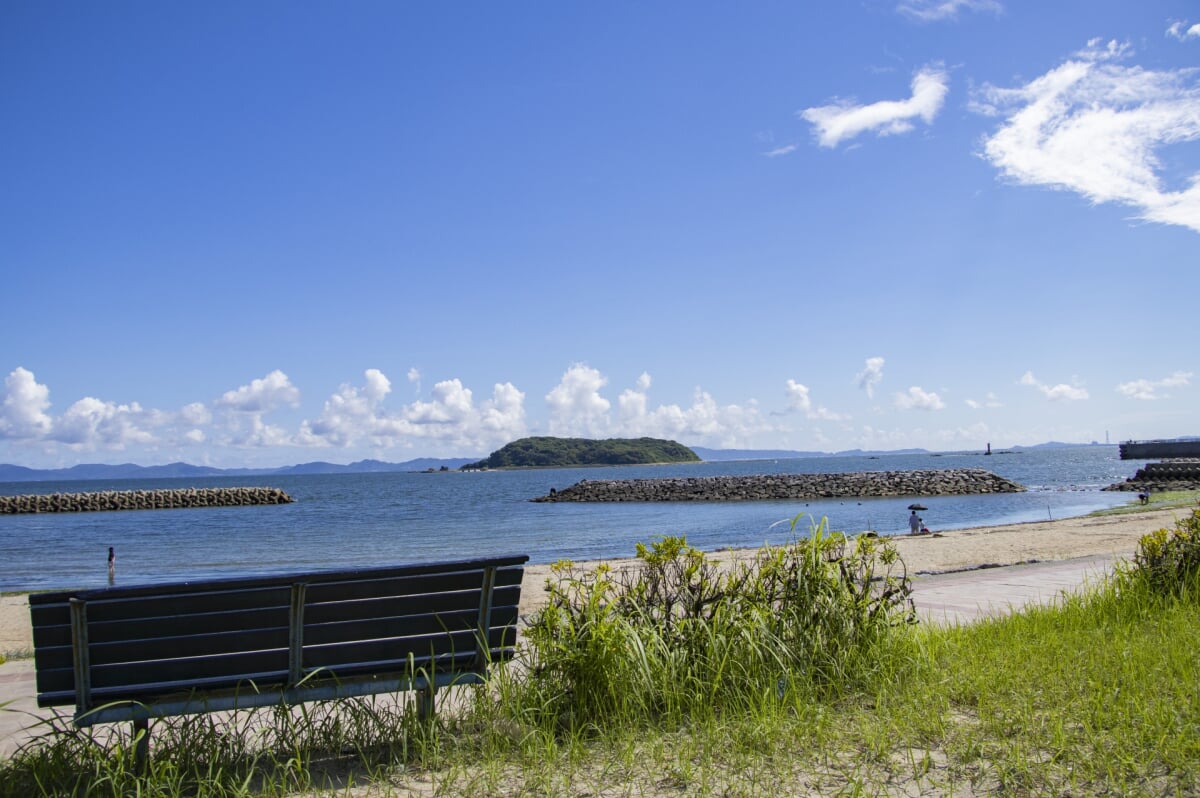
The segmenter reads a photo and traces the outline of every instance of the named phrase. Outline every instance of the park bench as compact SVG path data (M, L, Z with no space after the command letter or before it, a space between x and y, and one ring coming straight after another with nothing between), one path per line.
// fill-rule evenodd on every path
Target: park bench
M434 712L435 693L440 687L484 682L489 664L513 657L525 555L479 560L33 594L29 595L39 707L73 706L76 726L132 720L144 747L151 718L416 690L418 714L426 718Z

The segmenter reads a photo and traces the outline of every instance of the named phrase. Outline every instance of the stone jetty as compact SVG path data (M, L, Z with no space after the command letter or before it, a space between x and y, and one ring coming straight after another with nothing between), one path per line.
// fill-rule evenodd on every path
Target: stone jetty
M217 487L164 490L143 490L40 494L9 496L0 496L0 514L102 511L211 507L286 504L294 500L281 489L262 487Z
M1177 458L1155 463L1148 463L1125 481L1108 486L1104 490L1108 491L1155 492L1200 490L1200 458Z
M1023 492L1023 486L982 469L950 469L812 474L792 474L664 478L621 480L584 480L574 485L531 500L535 502L624 502L810 500L837 498L963 495Z

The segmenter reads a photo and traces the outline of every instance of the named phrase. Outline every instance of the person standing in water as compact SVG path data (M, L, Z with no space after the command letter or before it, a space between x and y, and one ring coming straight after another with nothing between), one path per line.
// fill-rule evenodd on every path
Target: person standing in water
M108 572L110 579L114 576L115 570L115 556L114 547L110 546L108 549Z

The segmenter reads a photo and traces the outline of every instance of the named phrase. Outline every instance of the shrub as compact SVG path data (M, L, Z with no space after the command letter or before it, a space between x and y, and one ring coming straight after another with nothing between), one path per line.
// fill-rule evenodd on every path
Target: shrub
M1200 595L1200 516L1200 510L1194 510L1189 517L1177 520L1174 530L1160 529L1142 537L1134 557L1133 572L1134 577L1142 580L1157 592L1174 596L1181 596L1185 594Z
M752 560L723 568L680 536L637 545L636 566L622 571L605 564L583 573L570 562L558 562L548 583L549 605L532 619L525 636L530 645L530 685L538 697L532 703L577 727L621 716L628 720L705 713L756 705L765 696L778 696L790 689L839 690L873 673L871 650L890 626L915 621L910 580L893 544L885 539L826 532L824 521L806 537L776 548L763 547Z

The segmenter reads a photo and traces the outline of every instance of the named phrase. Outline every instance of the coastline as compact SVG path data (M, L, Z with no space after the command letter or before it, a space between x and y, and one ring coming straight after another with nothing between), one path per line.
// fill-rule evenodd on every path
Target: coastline
M1121 558L1132 556L1142 535L1164 527L1171 528L1176 520L1190 513L1191 507L1179 507L1126 514L1089 516L997 526L977 527L918 536L900 535L891 536L911 575L916 576L1022 563L1064 560L1101 555ZM26 655L32 652L32 635L26 594L0 595L0 653ZM523 615L538 610L546 601L545 584L552 574L550 564L533 564L525 569L520 610ZM717 549L709 554L716 562L731 562L752 557L757 549ZM578 562L580 568L591 568L604 561L618 568L636 562L632 557Z
M1163 527L1173 527L1177 519L1190 515L1191 507L1177 507L1125 514L1090 516L1002 525L975 527L917 536L905 534L890 536L912 577L1036 562L1058 561L1101 556L1120 558L1132 557L1142 536ZM525 568L520 611L523 616L537 610L546 603L546 582L552 575L552 565L534 564ZM758 548L710 550L709 556L718 563L729 563L753 557ZM579 568L589 569L605 562L617 569L635 564L635 557L575 562Z

